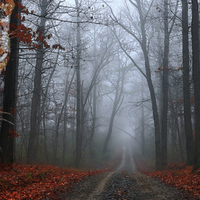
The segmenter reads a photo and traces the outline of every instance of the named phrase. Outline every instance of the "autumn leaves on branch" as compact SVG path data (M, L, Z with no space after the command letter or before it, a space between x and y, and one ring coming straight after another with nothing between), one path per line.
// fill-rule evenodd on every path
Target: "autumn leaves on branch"
M34 31L30 28L28 28L24 25L21 23L16 27L16 25L14 24L10 24L10 18L11 14L14 14L16 18L22 19L21 20L21 22L26 21L25 20L25 16L21 17L18 13L13 13L14 8L16 5L19 9L20 7L21 12L27 15L29 14L33 14L34 13L33 9L30 13L29 11L26 7L21 4L17 2L16 3L12 0L5 0L4 3L0 1L0 71L1 71L5 68L7 64L9 59L10 49L10 37L17 37L19 41L24 43L28 45L29 46L29 50L32 50L36 48L40 48L38 45L38 41L42 41L42 42L46 48L50 48L50 46L46 41L46 39L50 39L52 36L51 34L44 36L42 36L39 30ZM53 44L51 48L56 49L58 48L62 50L66 50L59 44Z
M15 4L13 0L5 0L5 3L0 2L0 17L1 15L0 22L0 71L2 71L5 67L6 66L9 59L10 47L9 29L10 29L9 23L10 19L10 15L11 15L13 10L15 6Z

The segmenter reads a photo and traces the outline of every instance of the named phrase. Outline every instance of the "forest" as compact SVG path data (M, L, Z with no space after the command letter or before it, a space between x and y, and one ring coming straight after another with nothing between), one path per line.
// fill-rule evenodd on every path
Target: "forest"
M197 0L168 1L150 0L74 0L69 1L61 0L1 0L0 5L0 47L0 112L1 116L0 139L0 163L14 163L35 165L42 164L80 169L97 168L114 159L122 152L124 147L130 147L134 155L150 163L153 169L160 171L172 163L185 163L194 172L200 168L200 88L199 5Z

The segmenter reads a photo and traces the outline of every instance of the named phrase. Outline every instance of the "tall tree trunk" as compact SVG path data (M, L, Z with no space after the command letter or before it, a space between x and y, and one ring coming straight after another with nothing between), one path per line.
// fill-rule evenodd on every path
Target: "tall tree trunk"
M176 105L176 110L174 110L174 106L172 106L172 113L174 117L175 129L177 133L179 146L179 150L180 154L179 152L182 163L183 161L184 163L183 152L183 147L181 138L181 134L179 126L178 113L177 107Z
M9 138L9 130L15 131L16 127L16 111L17 89L18 72L19 56L19 43L17 38L16 37L10 39L11 50L10 54L10 58L7 64L6 69L4 88L3 113L4 111L3 118L4 120L2 121L0 137L0 145L2 152L2 162L13 163L15 157L14 153L15 145L15 138L11 134ZM12 16L11 14L10 24L15 24L16 26L19 24L19 20L15 17L16 13L20 14L19 8L16 6L14 9ZM21 3L21 0L16 0L17 3ZM6 113L10 113L11 114L6 114Z
M146 65L145 63L147 74L147 81L150 93L152 104L153 115L154 121L155 135L155 139L156 163L156 168L157 170L161 169L161 147L160 130L160 125L158 111L157 104L156 100L155 93L153 85L151 78L149 62L148 59Z
M181 162L184 162L183 147L181 138L181 134L177 123L175 124L177 124L178 136L179 146L179 150L180 154Z
M184 116L181 116L180 119L180 123L182 135L181 140L182 140L183 148L183 153L184 161L186 161L186 139L185 135L184 122Z
M47 162L49 162L49 159L47 147L47 140L46 129L46 125L45 112L43 112L43 120L42 118L43 124L43 128L44 142L45 153Z
M66 149L68 148L67 135L67 105L65 105L64 112L64 123L63 138L63 156L62 154L63 160L63 166L65 166L65 159Z
M43 60L45 52L44 49L43 44L40 40L38 43L39 49L37 50L36 57L36 64L35 71L34 84L33 95L32 99L31 112L30 125L31 123L30 131L29 142L27 158L28 163L34 163L36 160L36 143L38 135L37 134L38 130L37 123L38 122L37 119L40 107L41 86L41 82L42 68ZM46 17L45 17L47 5L47 0L42 0L41 11L41 21L40 23L39 30L42 36L44 35L45 29Z
M89 149L90 159L93 159L95 155L94 154L94 141L93 141L96 129L96 116L97 118L96 110L96 106L97 108L96 103L96 94L97 86L95 83L93 90L93 105L92 103L93 107L92 106L93 111L92 112L93 114L92 119L93 117L92 129L91 133L90 144ZM95 81L96 83L96 80Z
M95 76L93 91L92 109L92 115L93 121L92 125L91 136L89 146L89 155L91 160L93 159L95 155L94 154L94 143L93 139L95 134L96 128L96 97L97 87L96 80L97 82L97 77ZM95 27L97 26L94 26L94 68L98 67L97 66L97 58L96 45L97 47L96 40L96 29Z
M82 148L82 141L81 124L81 87L80 72L80 68L81 50L81 44L80 27L80 11L79 4L78 0L75 0L77 13L77 34L76 38L77 42L77 47L76 64L76 68L77 94L77 105L76 128L76 144L75 167L78 168L80 167L81 154Z
M151 78L150 66L149 62L149 58L148 58L146 49L144 47L143 51L145 56L145 65L147 77L147 81L150 93L152 104L153 115L154 121L155 133L155 137L156 155L156 168L157 170L161 168L161 162L160 164L161 158L161 148L160 131L160 124L159 120L157 104L156 100L155 93L153 85Z
M188 23L188 4L187 0L182 0L182 27L183 53L183 87L184 107L184 118L185 128L186 148L186 152L187 156L186 165L193 165L194 161L194 142L192 126L191 117L191 112L190 93L189 73L189 53L188 34L189 30Z
M167 164L167 123L168 105L168 83L169 85L168 74L169 70L168 64L169 46L169 40L168 21L168 0L165 0L164 3L164 30L165 34L164 47L164 51L163 70L162 89L163 95L163 99L162 97L163 102L162 107L161 126L161 137L162 143L161 141L162 147L162 151L161 162L162 168L166 166Z
M145 123L144 112L144 101L143 103L144 99L144 94L143 79L143 75L142 77L142 91L141 89L142 97L142 109L141 107L142 111L142 115L141 122L142 127L141 136L141 145L142 149L141 147L142 153L142 155L145 156L145 126L144 128L145 124L144 121Z
M178 161L177 160L178 151L177 142L177 137L175 123L173 112L172 113L170 118L171 124L171 128L170 126L171 131L172 143L172 162ZM173 105L174 104L170 105L173 106ZM174 109L173 107L172 109Z
M76 126L75 122L76 116L76 110L75 112L76 108L76 100L74 97L74 99L73 106L72 104L74 111L73 109L72 119L73 119L71 123L71 127L72 127L71 131L71 135L72 145L73 156L74 158L75 148L76 138L75 140L76 136Z
M200 89L199 91L200 85L200 75L199 56L199 30L198 32L199 26L199 21L198 4L197 0L192 0L192 43L193 63L192 70L193 68L193 76L194 88L195 108L195 149L194 166L193 170L198 170L196 169L200 168L200 122L199 124L200 116Z

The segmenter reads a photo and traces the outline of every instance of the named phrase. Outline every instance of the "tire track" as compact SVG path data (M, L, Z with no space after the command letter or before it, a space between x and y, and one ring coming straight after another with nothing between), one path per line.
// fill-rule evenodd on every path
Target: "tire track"
M113 174L114 174L120 171L123 167L125 163L125 156L126 152L124 148L123 151L122 160L119 167L114 171L109 173L99 184L95 190L89 197L87 200L95 200L97 195L98 197L104 190L107 182L109 181Z

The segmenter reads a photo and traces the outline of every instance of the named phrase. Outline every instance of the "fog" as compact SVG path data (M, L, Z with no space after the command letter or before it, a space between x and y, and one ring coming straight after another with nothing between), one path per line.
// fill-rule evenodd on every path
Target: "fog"
M16 139L15 160L20 163L43 163L68 167L87 168L91 167L98 168L104 163L122 155L123 147L130 149L133 154L154 161L158 158L160 150L158 144L163 145L163 152L168 152L169 161L185 160L185 139L183 125L183 104L180 99L183 99L182 74L181 68L182 64L181 27L181 2L171 1L166 4L159 0L118 0L114 1L78 0L63 1L55 0L37 0L31 1L24 0L23 3L29 11L28 16L22 11L23 25L30 29L31 37L30 45L22 40L19 45L18 96L17 103L16 130L19 135ZM36 43L41 47L36 49ZM0 101L3 105L3 96ZM45 38L40 39L39 34Z

